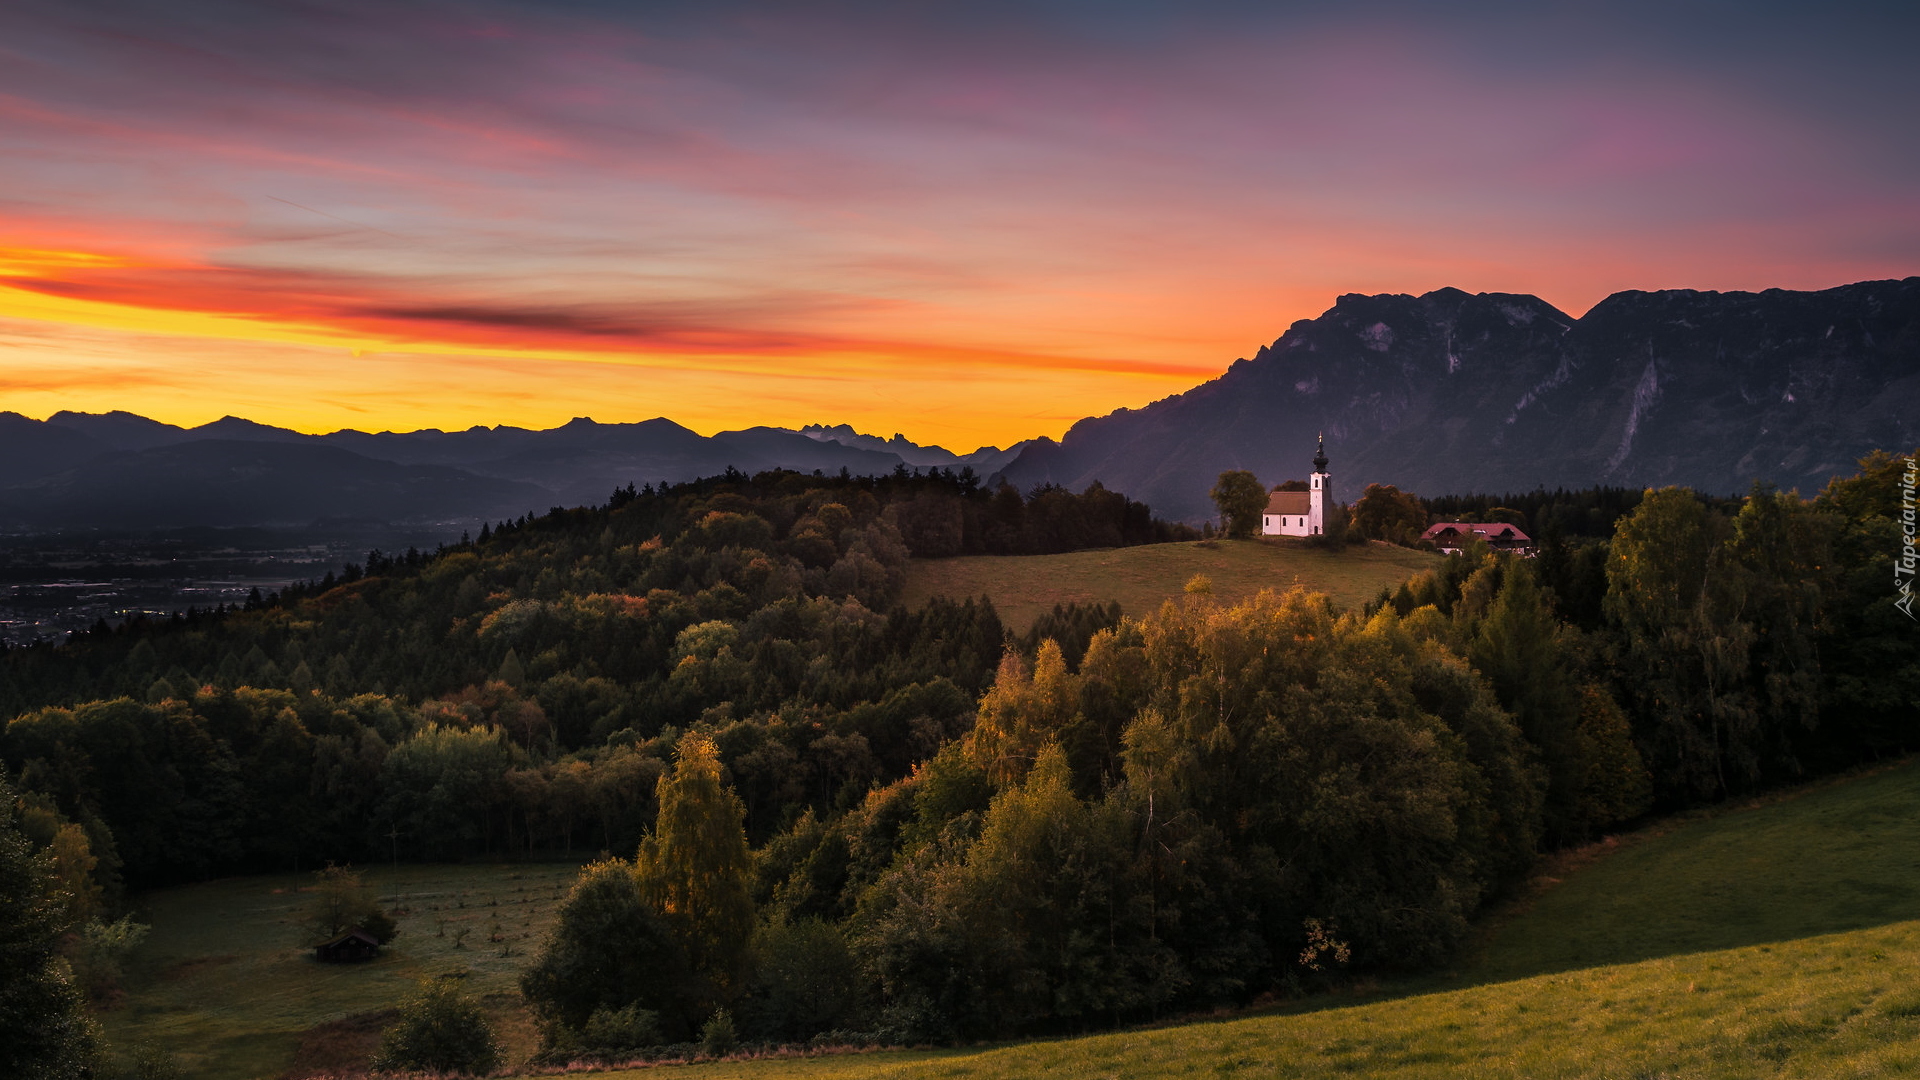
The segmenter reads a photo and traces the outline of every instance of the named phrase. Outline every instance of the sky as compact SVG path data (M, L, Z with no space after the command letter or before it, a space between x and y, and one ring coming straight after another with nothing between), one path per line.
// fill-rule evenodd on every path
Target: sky
M1186 391L1350 292L1532 292L1575 316L1618 289L1810 289L1920 273L1920 4L1139 2L915 3L105 2L0 4L0 411L123 410L189 425L231 414L312 432L671 418L704 433L759 424L839 423L961 450L1062 432L1076 420Z

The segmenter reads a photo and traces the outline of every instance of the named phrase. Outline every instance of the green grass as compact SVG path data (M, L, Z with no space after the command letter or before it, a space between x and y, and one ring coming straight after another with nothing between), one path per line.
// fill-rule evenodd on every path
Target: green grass
M1556 866L1546 866L1544 888L1491 936L1462 969L1476 978L1492 980L1695 952L1778 943L1920 919L1920 763L1909 763L1876 774L1825 782L1694 820L1670 820L1637 837L1571 854L1561 862L1579 867L1555 884Z
M974 556L912 561L902 599L911 609L938 595L956 598L990 595L1005 625L1021 634L1057 603L1119 601L1124 612L1140 617L1158 608L1163 601L1181 596L1188 580L1201 573L1212 579L1215 596L1228 603L1249 597L1263 589L1283 590L1297 584L1331 595L1336 605L1353 608L1439 562L1438 556L1378 543L1328 552L1291 538L1262 540L1172 543L1034 556Z
M1034 1077L1373 1077L1414 1080L1466 1077L1743 1079L1920 1076L1920 802L1920 763L1907 763L1876 774L1818 785L1764 803L1683 820L1553 860L1528 894L1490 921L1485 941L1449 973L1278 1006L1259 1016L987 1049L894 1052L801 1059L725 1062L611 1074L676 1080L947 1080Z
M299 925L311 875L238 878L161 891L143 898L139 917L154 928L129 963L123 1000L101 1015L111 1044L122 1051L145 1043L174 1054L188 1077L219 1078L272 1077L299 1066L364 1063L388 1010L424 976L466 970L465 985L491 1013L512 1055L531 1053L534 1035L519 1000L516 979L550 926L554 910L578 871L573 866L402 866L396 871L370 867L365 876L385 907L400 905L399 934L382 958L361 964L324 964L313 960ZM454 935L463 928L468 932L458 947Z
M1483 939L1450 971L1277 1005L1253 1016L1020 1045L724 1062L608 1074L658 1080L945 1080L949 1078L1267 1076L1315 1078L1590 1077L1711 1079L1920 1076L1920 761L1812 786L1755 803L1681 819L1548 861L1532 887L1485 923ZM105 1014L110 1036L123 1048L147 1041L177 1054L189 1077L277 1076L293 1068L364 1063L382 1015L419 977L459 968L503 1028L511 1060L531 1051L534 1036L513 986L574 871L567 867L469 866L370 871L371 883L409 909L391 956L367 965L322 966L297 947L296 911L304 900L291 877L237 879L160 892L147 899L154 932L136 955L123 1004ZM435 933L441 917L474 928L463 949ZM496 919L507 942L484 941Z

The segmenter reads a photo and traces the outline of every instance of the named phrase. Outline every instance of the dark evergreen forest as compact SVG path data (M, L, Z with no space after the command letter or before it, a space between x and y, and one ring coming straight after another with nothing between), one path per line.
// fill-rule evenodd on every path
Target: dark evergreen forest
M1710 802L1914 748L1920 635L1891 601L1902 461L1878 454L1810 500L1760 487L1743 500L1706 500L1682 489L1547 498L1521 511L1550 522L1538 560L1468 550L1356 613L1302 590L1220 605L1201 588L1153 613L1069 606L1015 638L981 598L895 603L908 556L1055 551L1186 538L1140 505L1103 489L986 490L965 473L857 478L767 472L615 494L607 505L508 522L440 552L382 556L274 597L0 654L1 749L25 832L102 912L128 889L229 873L371 860L583 857L598 853L524 988L557 1052L589 1048L596 1030L682 1040L727 1008L750 1038L793 1041L834 1029L913 1041L1085 1028L1312 987L1336 971L1427 966L1460 944L1476 910L1525 875L1541 849L1586 842L1652 812ZM1435 500L1448 514L1501 508Z

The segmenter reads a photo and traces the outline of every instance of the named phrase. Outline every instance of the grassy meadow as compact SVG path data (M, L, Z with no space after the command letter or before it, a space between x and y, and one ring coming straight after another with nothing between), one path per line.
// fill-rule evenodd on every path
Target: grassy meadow
M1680 818L1549 859L1526 889L1484 920L1479 938L1450 971L1358 986L1229 1018L1199 1018L1161 1028L1010 1045L658 1066L606 1075L684 1080L951 1080L1011 1077L1357 1076L1433 1080L1444 1077L1613 1077L1645 1080L1920 1076L1920 760ZM569 866L370 867L368 881L403 912L400 936L386 958L363 965L321 965L300 947L299 910L310 898L292 875L227 880L159 892L143 902L154 932L134 956L123 1001L104 1015L110 1037L123 1051L146 1042L175 1054L189 1077L301 1076L364 1065L390 1008L420 977L458 971L495 1019L510 1060L523 1060L536 1038L514 987L575 871Z
M1332 551L1311 547L1304 540L1271 538L1258 540L1182 542L1031 556L969 556L911 561L902 601L911 609L938 595L958 598L989 595L1006 626L1021 634L1057 603L1118 601L1127 614L1143 615L1182 595L1187 580L1200 573L1212 579L1215 596L1230 604L1265 589L1284 590L1296 584L1331 595L1336 605L1353 608L1438 562L1439 556L1378 543Z
M1489 919L1481 941L1451 972L1279 1005L1254 1015L1145 1030L990 1048L723 1062L613 1074L695 1080L947 1080L1036 1077L1372 1077L1414 1080L1467 1077L1671 1080L1920 1076L1920 805L1920 763L1907 763L1876 774L1818 785L1759 803L1675 821L1551 860L1526 893Z
M142 898L138 917L153 929L129 961L123 998L102 1016L109 1040L121 1052L146 1044L175 1055L185 1076L215 1078L294 1076L365 1065L389 1010L424 976L465 971L464 984L488 1008L513 1060L532 1052L536 1036L520 1002L516 979L551 925L552 914L578 871L570 865L368 867L364 877L386 908L399 908L399 935L381 958L356 965L315 962L300 925L312 875L235 878L157 892Z

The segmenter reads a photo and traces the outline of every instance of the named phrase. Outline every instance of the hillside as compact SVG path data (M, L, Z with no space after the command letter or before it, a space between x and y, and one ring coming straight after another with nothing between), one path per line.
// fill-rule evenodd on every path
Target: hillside
M1047 1077L1250 1075L1391 1077L1731 1077L1905 1076L1920 1068L1920 997L1907 975L1920 960L1920 843L1909 824L1920 811L1920 765L1909 762L1883 772L1792 792L1773 801L1666 824L1562 858L1525 909L1500 921L1486 946L1448 975L1364 989L1360 995L1317 997L1247 1018L997 1048L720 1064L608 1074L689 1080Z
M1587 902L1562 886L1533 898L1573 904L1534 933L1551 947L1474 947L1548 852L1693 806L1739 807L1789 783L1909 752L1913 637L1881 592L1899 460L1885 457L1809 504L1780 493L1714 504L1677 489L1650 493L1617 525L1597 598L1609 621L1572 624L1556 614L1592 575L1488 554L1445 559L1364 621L1305 589L1160 605L1104 632L1111 610L1076 609L1054 643L1010 639L994 605L971 600L897 604L916 552L1059 552L1071 537L1130 537L1169 555L1157 588L1164 596L1223 551L1257 567L1231 589L1283 583L1368 555L1262 544L1183 545L1116 492L992 492L948 474L858 479L786 473L621 493L606 506L508 522L452 549L383 556L235 609L88 632L65 645L0 652L16 711L0 738L0 758L22 785L19 830L77 890L64 924L133 911L215 912L222 892L155 889L322 865L572 860L589 851L645 856L603 865L554 921L566 930L527 987L551 1039L625 1052L698 1038L726 1006L747 1042L795 1044L855 1031L905 1045L965 1047L1205 1014L1326 982L1316 960L1332 936L1366 995L1308 999L1293 1011L1375 1006L1385 990L1400 1006L1345 1030L1354 1069L1423 1044L1414 1066L1485 1054L1479 1018L1430 1038L1388 1019L1465 1008L1587 1016L1607 1007L1519 979L1594 979L1591 965L1666 965L1607 975L1650 1002L1683 953L1769 948L1910 916L1909 797L1834 801L1827 790L1670 829L1708 838L1626 873ZM190 1053L363 1036L381 1023L382 981L288 1012L308 978L270 909L291 903L253 877L223 914L126 986L136 1027ZM1002 562L981 586L1045 601L1048 576L1111 594L1130 576L1095 552L1076 575L1043 567L1025 584ZM539 938L525 908L486 934L504 962ZM1798 970L1836 969L1835 995L1871 993L1812 943L1792 958ZM1810 713L1753 708L1795 675ZM728 902L668 908L653 897L723 885ZM693 873L660 849L724 855L725 871ZM1745 654L1675 633L1703 615ZM1711 830L1743 812L1772 824L1761 840ZM1682 1006L1749 1009L1741 987ZM1697 1042L1722 1037L1683 1016L1657 1018ZM712 933L668 917L678 911L726 913ZM1890 694L1867 695L1852 677L1860 657ZM1514 1059L1548 1061L1552 1044L1536 1039ZM1758 952L1730 960L1759 971L1780 958ZM1300 1034L1285 1027L1254 1032L1276 1047ZM1686 576L1739 586L1702 594ZM432 947L416 923L404 949ZM1618 919L1579 928L1608 904Z
M1057 604L1119 601L1124 612L1140 616L1183 594L1184 585L1196 574L1211 579L1215 596L1225 603L1237 602L1263 589L1285 590L1295 584L1329 594L1340 607L1353 608L1440 562L1437 556L1382 544L1330 552L1297 541L1265 540L1172 543L1032 556L967 556L943 559L917 559L910 563L902 601L912 608L935 596L964 597L990 596L1005 625L1020 634Z
M1245 467L1269 483L1305 476L1317 433L1325 432L1337 497L1351 502L1368 483L1389 483L1421 493L1523 491L1553 487L1686 485L1712 493L1742 493L1757 478L1810 494L1872 449L1901 449L1920 442L1920 423L1907 405L1920 397L1920 278L1855 284L1818 292L1715 293L1684 290L1617 292L1576 320L1536 297L1443 289L1421 295L1344 295L1321 317L1297 322L1269 347L1191 391L1149 405L1080 421L1059 442L1037 441L1004 474L1023 488L1046 480L1079 489L1096 477L1174 519L1198 520L1210 513L1205 493L1220 471Z

